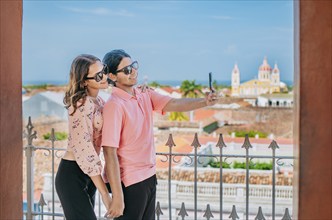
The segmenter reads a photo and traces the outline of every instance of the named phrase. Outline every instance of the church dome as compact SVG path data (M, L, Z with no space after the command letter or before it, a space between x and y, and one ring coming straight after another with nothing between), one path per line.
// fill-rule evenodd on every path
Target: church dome
M267 60L266 56L263 61L263 64L259 67L259 71L271 71L272 69L268 63Z

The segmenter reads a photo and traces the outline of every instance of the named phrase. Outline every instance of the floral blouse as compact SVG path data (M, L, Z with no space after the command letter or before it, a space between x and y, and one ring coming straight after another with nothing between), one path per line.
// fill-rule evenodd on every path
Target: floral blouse
M69 131L68 146L67 150L72 151L75 157L77 163L83 172L89 176L93 176L100 175L102 171L102 164L99 156L101 148L101 138L103 121L102 114L102 110L105 103L100 97L94 98L88 96L84 104L75 110L77 111L73 115L69 115ZM68 111L70 113L74 110L71 106Z

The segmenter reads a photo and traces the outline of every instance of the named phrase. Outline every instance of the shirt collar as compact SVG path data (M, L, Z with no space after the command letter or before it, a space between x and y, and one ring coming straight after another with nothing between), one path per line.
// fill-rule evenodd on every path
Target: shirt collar
M113 94L116 95L122 99L126 101L131 99L132 98L134 99L135 97L123 90L116 87L113 87L112 90L112 96ZM135 90L135 88L132 89Z

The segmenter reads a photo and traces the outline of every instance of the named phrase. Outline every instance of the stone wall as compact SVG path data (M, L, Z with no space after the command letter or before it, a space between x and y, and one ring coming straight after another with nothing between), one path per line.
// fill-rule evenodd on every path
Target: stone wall
M241 184L245 184L245 180L246 176L245 171L241 169L235 170L237 169L224 169L223 178L223 182L226 183ZM266 185L272 185L272 171L250 171L249 184ZM203 168L199 170L197 174L197 178L198 182L220 182L220 178L219 169L212 170ZM172 180L179 180L193 182L194 180L194 170L188 170L172 169ZM276 173L276 185L292 186L293 182L293 173ZM157 179L168 180L168 169L157 169Z

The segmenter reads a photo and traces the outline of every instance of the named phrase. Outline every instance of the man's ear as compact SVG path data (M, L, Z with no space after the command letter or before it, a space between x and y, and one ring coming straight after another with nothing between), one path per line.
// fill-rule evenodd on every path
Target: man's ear
M116 82L117 80L117 75L115 75L111 73L110 72L109 77L113 82Z

